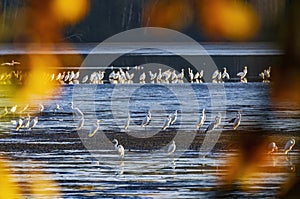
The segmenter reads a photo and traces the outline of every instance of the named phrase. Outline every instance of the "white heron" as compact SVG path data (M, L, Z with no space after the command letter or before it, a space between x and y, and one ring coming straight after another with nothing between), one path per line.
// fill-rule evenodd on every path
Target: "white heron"
M39 111L40 113L44 111L44 105L43 104L39 104Z
M245 66L243 71L238 73L237 74L238 77L240 77L241 82L247 82L246 78L247 72L247 66Z
M225 80L225 79L229 80L230 78L229 73L228 75L227 69L225 66L223 69L222 79Z
M184 76L184 69L181 69L181 73L178 74L177 78L181 80L183 80Z
M130 124L130 118L131 120L130 115L130 114L128 111L128 115L127 120L124 127L125 130L128 129L128 128Z
M89 75L85 75L82 79L82 83L86 83L88 81L89 77Z
M159 70L156 78L158 83L159 82L160 82L162 78L162 69L161 68L157 69Z
M171 115L167 116L167 118L165 120L163 125L162 130L166 130L169 126L171 122Z
M241 120L241 114L239 110L235 118L232 118L229 122L229 123L233 123L233 129L236 130L240 124Z
M17 105L14 105L10 110L11 113L15 113L17 108Z
M27 116L23 121L21 127L26 128L29 126L30 122L30 116L28 113Z
M289 150L290 152L295 144L295 139L293 136L291 139L287 141L285 146L283 150L285 154L288 154L289 152Z
M152 73L152 71L150 71L148 72L150 77L150 81L154 81L157 76L157 73Z
M171 118L170 123L172 125L176 122L178 114L178 110L174 110L176 111L174 113L170 115L170 120Z
M188 73L190 78L190 82L193 83L194 77L193 70L189 68L188 69Z
M197 129L200 129L203 125L206 119L206 117L205 108L202 109L202 114L200 118L198 119L197 124Z
M215 121L210 123L206 130L205 131L205 132L209 132L209 131L213 130L219 126L221 122L221 113L217 113L219 114L215 117Z
M93 124L89 132L88 137L92 137L96 134L99 129L99 123L103 120L96 120L95 124Z
M144 71L140 76L139 78L140 82L145 82L146 78L146 75Z
M119 157L122 159L123 159L125 154L124 155L125 151L123 146L118 144L118 140L116 139L115 138L112 142L114 145L115 150L119 153Z
M267 148L267 152L268 154L273 153L273 152L278 150L278 148L275 142L271 142L271 144L270 142Z
M28 127L28 130L30 130L35 127L38 122L38 117L33 117L35 118L31 120Z
M127 70L125 73L128 80L132 80L134 76L134 73L132 73L130 74Z
M147 114L144 118L142 122L141 127L145 127L146 129L146 126L150 124L151 118L151 114L150 109Z
M20 127L21 128L23 121L20 117L17 121L15 129L17 131L19 131Z
M168 155L173 154L174 153L176 149L176 145L174 139L172 142L168 147L167 151Z
M219 70L215 70L213 74L212 75L212 80L213 82L217 82L220 71Z
M82 115L80 119L77 124L77 130L78 130L82 129L83 125L84 125L85 119L83 115Z

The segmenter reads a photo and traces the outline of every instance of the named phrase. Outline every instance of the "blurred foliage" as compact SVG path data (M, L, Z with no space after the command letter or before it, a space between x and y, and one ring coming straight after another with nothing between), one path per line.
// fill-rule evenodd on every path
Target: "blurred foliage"
M41 172L40 173L36 167L33 172L29 171L26 175L26 179L21 180L27 184L25 186L11 177L14 176L9 172L13 170L13 168L8 166L8 161L4 158L0 156L0 199L11 199L28 198L26 197L33 198L61 198L60 189L56 182L52 179L51 175Z

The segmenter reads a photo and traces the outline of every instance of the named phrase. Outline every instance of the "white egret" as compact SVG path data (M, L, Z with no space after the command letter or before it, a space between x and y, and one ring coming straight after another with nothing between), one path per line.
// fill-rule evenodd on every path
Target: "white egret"
M130 113L128 111L128 117L124 127L125 130L128 129L128 128L130 124Z
M97 120L95 124L94 123L90 130L88 136L89 137L93 137L97 132L99 128L99 124L101 121L102 120Z
M88 81L89 77L89 75L85 75L82 79L82 83L86 83Z
M21 118L19 118L16 124L15 130L18 131L19 131L20 127L21 128L23 121Z
M229 123L233 123L233 129L236 130L240 124L241 120L241 114L238 110L238 112L235 118L232 118L229 122Z
M283 148L285 154L289 154L287 153L292 150L292 149L295 144L295 139L293 136L291 139L287 141L285 146L284 149Z
M157 75L157 73L154 73L153 75L152 71L150 71L148 72L150 77L150 81L154 81Z
M176 149L176 145L174 139L172 142L168 147L167 151L168 155L173 154L174 153Z
M11 113L15 113L17 108L17 105L14 105L10 110Z
M215 70L213 74L212 75L212 81L217 81L220 71L219 70Z
M140 82L145 82L146 78L146 75L144 71L140 76L139 78Z
M28 130L30 130L35 127L38 122L38 117L36 117L30 121L28 128Z
M181 80L183 80L184 76L184 68L183 70L182 68L181 73L178 74L177 78Z
M83 125L84 125L85 119L83 115L82 115L80 119L77 124L77 130L78 130L82 129Z
M205 132L209 132L209 131L213 130L219 126L221 122L221 115L219 112L218 114L215 118L215 121L210 123L206 130L205 131Z
M160 82L162 78L162 74L161 70L163 69L159 68L158 70L159 70L158 74L156 80L157 78L157 82Z
M178 114L178 110L174 110L176 111L172 114L171 113L170 120L171 118L170 123L172 125L176 122Z
M240 77L241 82L247 82L246 78L247 72L247 66L245 66L243 71L238 73L237 74L238 77Z
M188 69L188 73L190 78L190 82L193 83L194 77L193 70L189 68Z
M43 104L39 104L39 111L40 113L44 111L44 105Z
M202 116L198 119L197 124L197 129L200 129L203 125L206 119L205 107L204 109L203 107L202 112Z
M134 73L132 73L130 74L127 70L125 73L128 80L132 80L134 76Z
M118 140L116 139L115 139L111 142L114 143L114 147L117 152L119 153L119 157L123 159L124 157L124 153L125 151L123 146L118 144Z
M225 66L223 69L222 79L225 80L225 79L229 80L230 78L229 73L228 75L227 69Z
M30 122L30 116L28 113L27 116L23 121L21 127L26 128L29 126Z
M273 153L273 152L278 150L278 148L275 142L271 142L271 144L270 142L267 148L267 152L268 154Z
M172 120L171 115L170 115L168 116L167 117L164 122L162 129L162 130L166 130L169 126L171 122L171 118Z
M145 127L146 129L146 126L150 124L151 118L151 114L150 109L147 114L143 120L141 126L141 127Z

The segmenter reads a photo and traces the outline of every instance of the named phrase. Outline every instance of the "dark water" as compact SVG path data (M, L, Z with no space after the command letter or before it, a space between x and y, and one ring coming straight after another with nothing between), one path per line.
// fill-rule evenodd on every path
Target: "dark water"
M47 174L47 178L54 179L59 186L52 189L59 189L63 198L193 198L215 197L220 194L220 182L222 178L229 169L227 163L229 159L236 156L236 149L229 146L221 149L215 147L199 152L199 148L189 147L197 133L201 137L206 135L203 131L220 111L222 115L221 125L212 134L227 135L232 127L226 121L234 117L238 109L242 114L242 122L235 134L260 129L284 135L283 139L277 142L281 149L289 137L299 130L300 110L288 104L284 104L276 108L272 108L269 97L270 85L263 83L228 83L216 85L217 84L181 84L171 85L166 84L156 85L149 84L115 85L106 84L100 85L70 85L64 86L53 96L49 96L50 101L44 103L45 111L39 115L39 123L32 131L22 130L18 132L14 131L12 121L17 119L19 115L9 114L1 119L1 154L9 158L9 164L15 180L26 189L26 182L30 177L32 172L39 171ZM243 185L247 189L234 189L225 196L245 198L251 197L258 198L274 198L278 194L283 183L287 181L290 173L294 172L298 154L297 142L295 148L291 153L289 159L279 153L274 156L268 156L260 172L244 180ZM79 132L75 130L78 119L72 112L70 105L71 100L85 115L85 125ZM179 109L178 121L168 130L161 133L161 127L166 116ZM109 140L115 137L125 146L125 157L123 161L119 159ZM87 136L91 125L95 122L96 118L102 120L98 133L92 139ZM207 119L200 131L195 131L197 121L202 109L206 107ZM167 155L165 149L173 137L176 141L177 149L174 155ZM152 116L151 124L145 129L139 125L150 108ZM123 128L129 111L131 117L131 121L128 131ZM26 112L33 114L37 110L37 106L30 106ZM53 107L57 102L64 110L52 111ZM156 136L158 141L150 144L147 142ZM134 141L127 140L125 135L129 135ZM7 97L2 96L2 100L8 101ZM200 148L206 144L198 143ZM215 142L220 142L217 135ZM149 151L152 145L153 149Z

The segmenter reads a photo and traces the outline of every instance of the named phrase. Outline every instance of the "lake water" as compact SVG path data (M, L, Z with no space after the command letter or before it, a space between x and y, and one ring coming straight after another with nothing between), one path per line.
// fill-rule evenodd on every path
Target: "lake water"
M26 130L14 131L12 122L19 118L19 114L9 114L1 118L0 139L1 155L7 157L14 180L18 182L26 196L30 195L28 181L34 180L33 173L42 173L46 179L53 179L58 185L51 188L60 192L62 198L214 198L218 196L236 198L275 198L280 191L282 185L296 169L299 151L296 132L300 130L300 109L288 104L283 104L274 108L269 100L270 84L264 83L236 83L214 84L210 83L194 84L149 84L113 85L109 84L95 85L66 85L57 90L57 95L49 96L49 101L44 103L45 109L39 116L39 123L30 131ZM230 169L228 162L232 157L236 157L238 153L236 145L231 145L233 138L246 132L252 132L260 130L271 140L280 137L276 142L281 150L286 142L293 134L296 138L296 144L288 159L280 153L270 156L260 166L261 170L243 181L241 186L236 187L227 192L220 190L221 180ZM69 103L73 101L75 107L80 108L85 115L85 126L79 131L75 130L78 119L73 113ZM178 118L175 124L165 131L161 131L164 120L168 114L172 113L179 109ZM220 111L222 115L221 126L210 133L204 133L205 129ZM125 148L125 158L120 160L111 142L116 137ZM236 132L227 121L236 115L236 111L241 111L242 117L241 124ZM204 125L200 130L196 130L196 122L201 112L202 108L206 108L207 118ZM90 138L87 135L91 126L97 119L101 119L100 128L94 137ZM151 122L147 128L143 128L139 125L149 109L152 114ZM174 155L166 155L166 148L172 139L176 141L177 149ZM23 115L27 113L35 114L40 101L36 101L36 105L29 107ZM131 119L128 131L123 129L129 111ZM56 111L52 110L55 104L59 104L63 109ZM3 102L9 100L7 96L1 95ZM5 87L1 87L1 93L5 93Z

